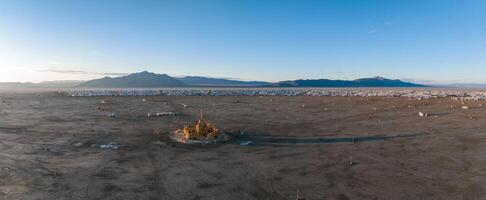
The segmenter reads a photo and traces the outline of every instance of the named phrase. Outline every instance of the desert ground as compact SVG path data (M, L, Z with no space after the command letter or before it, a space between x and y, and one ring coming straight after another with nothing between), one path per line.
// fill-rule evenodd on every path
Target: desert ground
M1 91L0 96L0 199L128 199L330 199L486 199L486 105L483 101L459 101L446 98L427 100L411 100L407 98L359 97L172 97L165 96L139 97L67 97L54 92L23 92ZM244 133L254 144L246 146L235 142L211 145L192 145L175 143L167 136L173 131L198 119L200 110L204 110L207 120L226 130ZM147 117L148 112L177 112L175 116ZM99 145L111 143L121 144L120 149L103 149ZM107 117L111 113L116 113L116 118ZM419 112L430 114L422 118ZM362 137L382 138L367 140ZM462 109L465 104L469 109Z

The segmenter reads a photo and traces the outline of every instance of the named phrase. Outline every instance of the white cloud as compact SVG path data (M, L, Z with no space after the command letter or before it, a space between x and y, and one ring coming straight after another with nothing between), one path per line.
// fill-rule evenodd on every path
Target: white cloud
M47 67L37 67L15 66L12 65L8 66L0 66L0 82L37 82L48 81L71 80L89 80L103 77L104 76L120 76L125 75L128 73L106 72L98 72L78 70L65 69L61 68Z
M81 75L88 75L107 76L121 76L126 75L129 73L110 72L97 72L93 71L75 70L71 70L61 69L53 67L50 67L50 68L39 70L39 72L43 72L58 73L62 74Z

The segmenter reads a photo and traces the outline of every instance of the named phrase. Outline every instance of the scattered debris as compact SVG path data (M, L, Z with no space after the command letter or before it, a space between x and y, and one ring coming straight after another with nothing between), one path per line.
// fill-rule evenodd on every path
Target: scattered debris
M83 143L80 142L78 143L73 144L73 148L74 147L78 148L83 146Z
M173 112L158 112L156 113L149 113L148 112L147 117L157 117L168 116L177 115L177 113Z
M113 112L109 114L108 117L112 118L116 118L117 117L116 113Z
M146 102L146 99L142 99L142 102Z
M101 100L101 104L106 104L106 101L105 100Z
M99 148L106 149L111 149L116 150L120 148L122 146L117 143L111 142L107 143L109 144L102 144L98 146Z
M467 106L462 106L462 109L465 110L469 109L469 107Z
M240 145L241 146L250 146L254 144L252 141L243 141L245 142L241 142Z
M189 107L185 104L183 103L182 103L180 104L185 108Z
M428 115L428 113L419 112L419 116L422 117L427 117Z
M156 128L153 130L153 134L157 136L160 136L162 134L162 130L160 128Z
M52 153L56 155L62 155L63 154L62 150L55 149L49 148L48 147L47 151Z

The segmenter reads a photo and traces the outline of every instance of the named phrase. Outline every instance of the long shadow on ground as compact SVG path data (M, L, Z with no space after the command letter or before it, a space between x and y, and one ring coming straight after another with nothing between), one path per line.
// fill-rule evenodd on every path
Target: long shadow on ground
M388 135L361 136L359 137L337 137L333 138L327 137L296 137L286 136L270 135L266 135L247 133L241 133L233 135L231 143L247 146L254 145L289 145L312 144L321 144L344 143L361 142L378 141L382 141L391 139L406 138L422 136L427 135L424 133L410 134Z

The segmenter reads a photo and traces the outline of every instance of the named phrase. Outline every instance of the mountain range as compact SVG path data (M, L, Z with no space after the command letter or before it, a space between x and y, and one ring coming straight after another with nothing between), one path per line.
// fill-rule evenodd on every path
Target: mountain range
M425 87L425 85L417 84L409 82L405 82L397 79L396 80L388 79L381 77L377 76L372 78L365 78L353 80L333 80L325 79L303 80L283 81L277 83L277 86L284 87Z
M92 80L78 85L78 87L93 88L123 88L166 87L208 86L243 87L425 87L423 85L397 80L386 79L381 77L366 78L349 81L345 80L313 79L315 80L302 80L284 81L273 83L258 81L242 81L219 78L214 78L195 76L189 76L176 78L163 74L157 74L145 71L144 72L136 73L125 76L113 78L105 77L106 78Z
M76 87L79 88L146 88L169 87L200 87L204 86L219 87L426 87L426 85L417 84L403 81L397 79L393 80L380 77L365 78L353 80L308 79L290 80L273 83L260 81L243 81L220 78L213 78L197 76L173 77L166 74L159 74L143 71L144 72L135 73L124 76L111 78L109 77L87 81L57 81L37 83L0 83L0 88L23 88L28 87L32 88L41 87L64 88Z

